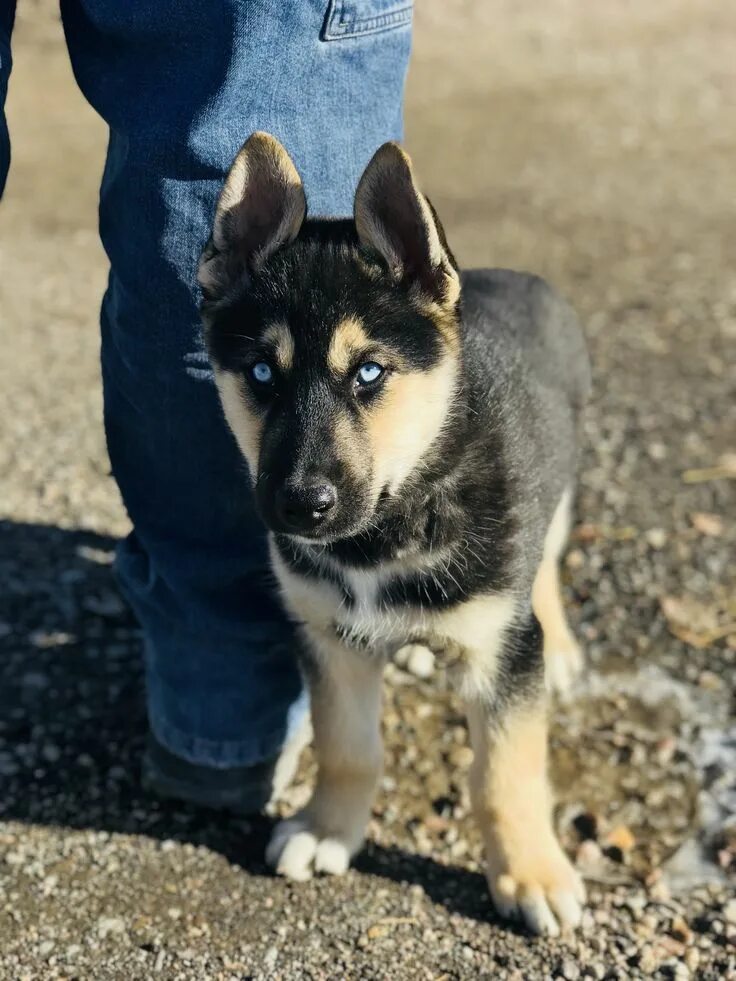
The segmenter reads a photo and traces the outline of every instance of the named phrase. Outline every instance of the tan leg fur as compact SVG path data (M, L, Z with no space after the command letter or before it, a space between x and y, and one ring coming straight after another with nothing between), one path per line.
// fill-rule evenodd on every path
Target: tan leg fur
M562 695L567 694L583 666L582 652L567 623L562 599L559 572L559 560L567 539L569 523L570 493L564 492L551 523L545 543L544 554L533 585L532 604L534 612L542 627L544 642L545 675L548 689Z
M504 720L489 719L481 702L471 702L468 709L469 728L475 756L471 772L471 796L485 845L488 883L495 906L502 916L519 916L533 932L556 935L561 927L573 927L579 924L584 893L582 882L556 840L551 819L552 800L547 775L547 730L544 703L539 701L510 708Z

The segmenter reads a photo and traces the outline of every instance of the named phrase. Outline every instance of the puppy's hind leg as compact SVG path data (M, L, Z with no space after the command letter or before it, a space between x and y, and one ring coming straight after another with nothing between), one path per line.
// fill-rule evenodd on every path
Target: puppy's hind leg
M317 782L312 798L301 812L276 826L266 852L266 859L281 875L298 880L309 879L314 872L342 875L362 843L376 784L382 768L382 743L380 733L380 712L383 659L346 648L337 639L307 631L311 647L319 650L309 671L309 682L314 743L318 766Z
M548 689L563 695L569 691L583 667L583 657L582 652L568 625L563 605L559 571L559 560L566 543L570 520L570 492L566 491L562 496L554 515L546 537L543 557L538 569L532 591L532 604L534 612L542 627L546 685Z

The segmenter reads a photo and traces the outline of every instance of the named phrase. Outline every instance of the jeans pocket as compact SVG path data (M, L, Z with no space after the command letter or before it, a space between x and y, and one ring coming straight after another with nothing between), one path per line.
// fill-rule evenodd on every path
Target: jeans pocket
M412 18L413 0L330 0L322 33L322 40L331 41L354 38L409 26Z

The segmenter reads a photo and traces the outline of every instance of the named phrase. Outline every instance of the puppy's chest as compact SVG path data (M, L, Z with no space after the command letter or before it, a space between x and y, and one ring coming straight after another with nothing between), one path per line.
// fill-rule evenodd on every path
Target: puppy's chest
M376 569L341 569L333 588L340 590L340 599L333 611L333 625L336 632L347 645L359 648L399 645L416 636L418 632L427 631L429 627L428 611L401 601L396 595L398 585L403 581L380 566Z
M333 632L348 646L357 649L390 649L419 638L427 640L436 627L438 610L427 600L416 602L417 583L414 576L398 576L394 571L380 566L368 569L341 568L326 575L312 574L296 584L291 576L291 583L284 583L287 602L297 602L300 608L296 611L305 622L319 623L323 629Z

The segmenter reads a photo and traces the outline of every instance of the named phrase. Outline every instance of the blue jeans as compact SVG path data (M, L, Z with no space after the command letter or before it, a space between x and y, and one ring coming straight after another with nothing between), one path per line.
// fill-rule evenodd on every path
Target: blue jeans
M63 21L74 72L84 95L110 126L110 139L100 198L100 231L111 269L101 315L105 423L112 468L135 531L119 547L117 569L121 584L145 631L148 711L153 733L166 748L192 762L218 767L251 764L273 757L307 706L295 662L292 632L276 597L267 564L264 532L254 512L245 467L225 426L202 342L195 275L198 257L209 233L216 196L237 149L252 130L268 130L284 143L303 177L311 215L351 214L353 194L363 168L379 143L401 137L403 90L412 34L409 0L61 0ZM0 98L8 81L10 16L0 15ZM7 168L7 133L0 127L0 187Z

